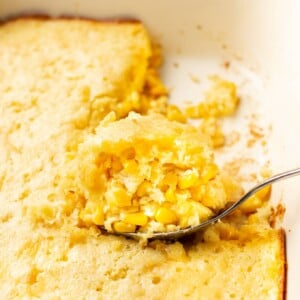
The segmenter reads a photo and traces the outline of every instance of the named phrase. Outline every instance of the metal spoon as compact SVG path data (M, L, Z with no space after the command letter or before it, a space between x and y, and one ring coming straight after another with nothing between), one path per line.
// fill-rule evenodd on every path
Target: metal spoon
M176 231L166 232L144 233L137 232L129 233L116 233L116 234L137 239L160 239L169 240L181 238L191 234L197 232L207 226L215 223L226 216L232 212L237 208L250 197L260 190L266 186L274 183L300 174L300 168L295 168L297 169L290 170L273 176L269 178L258 184L251 189L242 197L236 202L226 209L213 217L197 225L181 229Z

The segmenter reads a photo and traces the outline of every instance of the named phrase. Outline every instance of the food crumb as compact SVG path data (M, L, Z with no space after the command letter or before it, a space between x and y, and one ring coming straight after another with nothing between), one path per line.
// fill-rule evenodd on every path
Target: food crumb
M256 162L255 161L254 159L245 157L237 157L232 160L225 163L222 168L224 171L233 176L238 175L240 180L242 180L246 181L250 179L251 181L251 177L252 176L248 175L241 176L240 173L243 168L248 165L251 165Z
M268 220L271 227L274 228L275 228L279 220L280 222L284 216L286 210L285 206L281 203L274 208L275 207L271 207L271 213Z
M195 75L191 73L190 72L189 77L193 83L198 84L200 83L200 81L199 77L198 77Z
M230 147L234 145L238 142L239 142L240 138L240 133L237 131L233 131L229 133L226 137L226 146L229 146Z
M179 63L175 62L173 64L174 69L175 68L179 68Z
M264 136L263 129L259 126L253 122L250 122L248 126L249 130L249 132L253 138L258 139L263 137Z
M225 61L222 65L225 69L229 69L231 65L232 64L228 61Z
M246 142L247 148L252 148L255 144L257 141L257 139L250 138L249 140L248 138L247 144Z

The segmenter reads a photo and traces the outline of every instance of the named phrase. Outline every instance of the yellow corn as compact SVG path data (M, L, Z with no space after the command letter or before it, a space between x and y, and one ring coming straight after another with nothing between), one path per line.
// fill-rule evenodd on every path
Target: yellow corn
M253 213L255 214L251 214L248 218L248 223L251 224L255 224L259 223L259 216L258 218L257 213Z
M113 205L115 205L119 207L124 207L131 206L131 197L127 192L122 186L115 186L110 192L106 194L106 197L109 203Z
M203 182L206 183L210 180L214 178L217 175L218 171L218 167L213 163L212 163L208 165L204 167L204 168L201 175L203 177L201 177Z
M129 224L141 226L145 226L146 225L148 221L148 217L143 213L142 212L138 212L138 213L127 214L124 218L123 220L124 222Z
M165 195L165 199L170 202L176 202L176 195L174 190L170 188L166 191Z
M167 173L163 180L163 184L175 187L177 184L178 180L178 176L172 172L168 172L170 173Z
M133 159L131 160L126 160L124 163L124 168L127 173L132 174L136 174L138 170L138 166L137 162Z
M240 210L241 210L246 213L252 213L256 211L256 210L262 206L262 204L263 204L261 199L255 195L252 196L240 206Z
M136 226L135 225L126 223L121 221L118 221L113 224L113 229L117 232L135 232L136 228Z
M166 225L169 224L176 224L178 220L178 218L176 214L170 209L164 207L160 207L155 214L155 219L156 221Z
M103 208L99 206L97 206L94 212L93 217L93 223L97 225L103 225L104 223L104 215Z
M135 156L135 152L134 148L129 148L125 150L124 150L121 155L123 157L126 159L133 159Z
M138 197L142 197L147 194L148 189L152 186L151 185L149 182L145 181L138 187L137 191L137 195Z
M200 114L198 105L194 106L187 107L185 112L188 117L193 118L199 118Z
M259 191L258 192L257 191L255 195L263 201L269 200L267 199L269 198L271 191L271 186L267 186L265 187Z
M173 105L168 105L167 110L167 119L171 121L177 121L182 123L186 123L186 118L184 114L182 112L177 106Z
M123 167L121 163L118 159L113 159L112 164L111 166L114 172L117 172L121 171Z
M197 185L199 186L194 187L190 190L191 194L191 199L194 201L200 201L202 200L204 195L205 195L205 186L201 185Z
M179 180L178 184L180 189L186 189L192 187L196 182L198 178L198 175L196 171L192 170L187 170L179 179Z

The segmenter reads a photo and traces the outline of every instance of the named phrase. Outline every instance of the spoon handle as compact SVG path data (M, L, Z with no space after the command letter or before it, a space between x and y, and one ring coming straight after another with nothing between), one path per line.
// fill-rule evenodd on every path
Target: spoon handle
M266 186L274 183L300 174L300 167L295 169L291 170L277 174L273 176L258 184L251 189L242 197L221 213L197 225L178 230L179 231L154 233L153 236L150 236L150 239L177 239L190 234L194 233L207 226L211 224L215 223L232 212L250 197L260 190ZM147 235L136 233L123 233L121 234L128 237L137 238L145 236L145 239L148 239Z
M264 188L264 187L279 181L299 175L300 175L300 168L296 168L296 169L291 170L280 173L273 176L258 184L251 189L242 197L236 202L224 211L218 215L214 218L210 219L211 223L226 216L229 214L248 199L250 197L260 190Z

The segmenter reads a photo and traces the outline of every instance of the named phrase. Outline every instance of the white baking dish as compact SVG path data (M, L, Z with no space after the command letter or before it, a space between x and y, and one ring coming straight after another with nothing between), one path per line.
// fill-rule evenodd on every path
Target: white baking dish
M114 17L131 17L140 19L145 23L154 37L162 44L166 60L162 71L165 82L172 90L171 101L179 103L185 100L198 100L205 84L198 84L197 78L203 80L207 75L216 73L228 77L232 77L241 85L242 101L244 96L250 108L260 107L259 111L262 115L262 122L271 123L272 127L269 137L269 157L271 161L272 170L276 172L300 166L300 143L298 136L300 129L300 98L298 91L300 84L300 13L300 3L296 0L226 0L188 0L184 1L164 0L157 1L125 0L63 0L40 0L0 0L0 16L4 17L21 13L43 13L55 16L60 15L83 16L99 18ZM287 235L288 275L288 299L298 299L300 295L300 288L297 275L300 268L300 219L300 177L278 184L273 188L272 201L282 201L287 208L284 225ZM263 160L259 148L254 154L258 160ZM223 64L229 61L231 66L227 71ZM226 125L239 125L241 118L234 123Z

